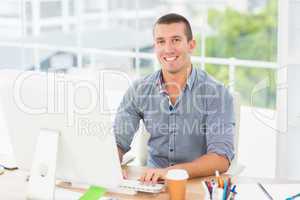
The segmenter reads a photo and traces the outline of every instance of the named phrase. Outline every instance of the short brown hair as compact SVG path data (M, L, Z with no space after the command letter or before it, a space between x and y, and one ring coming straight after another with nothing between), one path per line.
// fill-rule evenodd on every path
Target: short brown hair
M185 27L185 32L188 41L192 40L193 38L192 30L189 22L186 18L181 15L174 13L170 13L162 16L155 22L153 30L153 36L154 34L154 30L157 24L163 24L180 23L184 23Z

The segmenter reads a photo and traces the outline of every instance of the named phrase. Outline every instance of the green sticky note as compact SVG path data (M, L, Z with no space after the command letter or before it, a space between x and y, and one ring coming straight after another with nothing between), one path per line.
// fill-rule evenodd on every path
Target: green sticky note
M79 200L97 200L99 199L105 194L106 190L107 189L97 186L90 186L90 188L82 195L84 196L81 196Z

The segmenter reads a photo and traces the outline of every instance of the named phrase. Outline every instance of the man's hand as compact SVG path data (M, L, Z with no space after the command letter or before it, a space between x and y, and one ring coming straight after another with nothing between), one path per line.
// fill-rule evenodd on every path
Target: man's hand
M128 174L127 169L122 169L122 173L123 179L128 179Z
M140 181L145 183L148 184L155 184L160 180L164 180L168 169L166 168L147 168L144 172L140 178Z

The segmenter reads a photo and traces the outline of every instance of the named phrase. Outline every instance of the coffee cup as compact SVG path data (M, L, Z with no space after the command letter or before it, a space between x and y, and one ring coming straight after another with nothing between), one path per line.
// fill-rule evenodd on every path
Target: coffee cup
M185 199L186 187L187 181L189 177L189 176L186 170L182 169L172 169L168 171L166 177L166 182L168 187L168 191L170 198L170 200L183 200Z

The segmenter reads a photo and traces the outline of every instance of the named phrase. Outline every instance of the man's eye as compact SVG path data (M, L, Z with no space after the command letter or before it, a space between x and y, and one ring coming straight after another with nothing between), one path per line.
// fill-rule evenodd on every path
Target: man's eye
M164 41L157 41L157 43L161 45L162 44L164 44Z
M173 38L173 42L180 42L180 39L179 38L175 38L174 40Z

